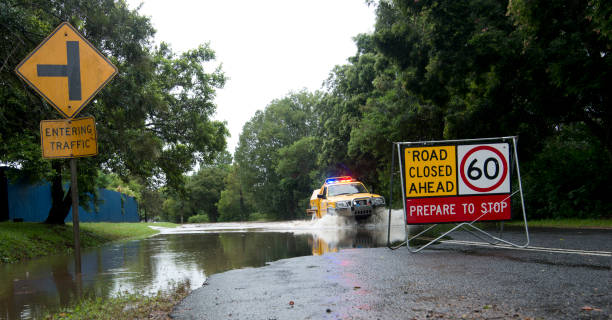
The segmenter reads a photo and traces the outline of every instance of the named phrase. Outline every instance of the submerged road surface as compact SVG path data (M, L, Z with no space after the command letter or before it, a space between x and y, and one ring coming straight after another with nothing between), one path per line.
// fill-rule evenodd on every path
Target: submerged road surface
M297 257L273 262L264 267L233 270L211 276L203 286L195 291L174 309L172 316L178 319L426 319L430 318L507 319L543 318L548 319L612 319L612 281L611 262L612 230L579 231L563 230L536 231L532 232L532 244L540 249L533 250L498 249L467 243L449 243L436 245L417 254L411 254L405 247L394 251L385 248L345 249L320 256ZM546 248L562 248L566 246L573 251L555 251ZM581 246L590 252L579 251Z

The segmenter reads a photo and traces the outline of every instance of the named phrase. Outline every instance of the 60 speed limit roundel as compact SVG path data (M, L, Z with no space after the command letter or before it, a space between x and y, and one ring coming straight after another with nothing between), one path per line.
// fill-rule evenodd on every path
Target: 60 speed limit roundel
M458 191L459 195L482 194L509 193L510 189L509 143L496 143L498 144L476 145L461 145L457 146L457 158L459 166L458 170L459 176Z

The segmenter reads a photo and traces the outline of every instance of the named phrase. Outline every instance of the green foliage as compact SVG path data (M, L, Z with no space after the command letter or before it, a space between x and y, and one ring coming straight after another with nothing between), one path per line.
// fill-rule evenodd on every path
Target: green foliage
M162 211L164 199L164 196L161 191L149 186L142 188L141 192L141 196L138 202L139 214L142 220L146 222L149 221L155 221L159 219L162 215Z
M225 179L225 188L221 193L218 205L218 209L220 214L219 221L246 221L249 217L249 213L254 209L254 202L251 194L247 192L241 176L242 172L237 164L234 164L231 168L229 173Z
M0 234L0 263L11 263L25 260L53 253L65 253L72 250L72 229L65 226L52 226L40 224L3 222L0 226L2 230ZM87 235L82 235L83 242L87 241Z
M218 202L220 201L222 191L226 188L226 177L228 176L230 168L228 155L225 151L212 161L216 164L202 167L199 171L190 176L183 176L181 179L185 181L185 185L178 191L166 188L163 193L151 190L149 199L161 204L157 209L153 208L152 217L159 216L162 220L176 222L184 222L192 216L205 216L212 222L216 222L219 218Z
M132 179L126 182L121 179L117 174L111 173L108 174L103 172L99 172L97 177L98 181L98 186L107 189L119 192L135 198L138 200L140 200L142 196L142 185L137 182L136 180Z
M185 202L176 199L172 197L170 197L163 201L162 208L161 220L176 223L183 223L189 216L190 210L186 207Z
M253 197L255 211L268 213L275 219L296 218L293 208L303 209L310 193L326 176L353 175L388 198L392 142L474 138L520 135L519 149L527 198L527 211L532 218L555 217L609 217L611 208L605 196L611 191L604 180L612 174L612 116L610 84L612 72L610 2L594 0L565 1L489 0L448 1L429 0L418 1L393 0L378 2L375 32L355 37L357 52L345 65L335 66L326 83L327 90L314 104L314 121L303 131L294 122L303 112L284 103L287 98L274 101L262 112L258 112L244 127L236 153L242 198ZM238 192L232 192L234 202L222 198L224 205L236 202ZM399 183L395 183L394 204L399 198ZM287 117L282 110L291 110L294 117ZM292 135L292 131L309 133Z
M186 200L190 204L191 212L200 215L206 215L213 222L217 221L219 214L217 204L220 199L222 190L225 188L225 182L224 180L228 173L228 169L225 167L205 167L200 169L197 173L189 178L185 187L187 199Z
M612 218L612 205L608 199L612 191L608 178L612 175L612 164L609 157L602 144L587 132L586 125L579 125L560 127L558 135L550 138L545 142L545 147L534 159L525 166L524 186L529 206L528 214L533 218L541 219L546 218Z
M0 45L0 101L4 107L0 109L0 161L20 167L19 178L27 178L32 182L57 179L67 181L68 161L58 160L51 161L42 159L39 149L39 120L57 118L58 114L14 73L15 66L50 33L61 21L68 21L117 66L119 73L78 116L94 116L97 120L99 155L79 160L79 190L81 197L96 190L96 178L101 169L126 181L135 176L141 180L140 185L161 184L180 193L184 183L183 176L197 163L211 163L224 150L228 133L224 123L211 119L216 107L213 102L216 90L223 87L226 79L220 68L207 68L215 58L214 52L207 43L177 56L165 42L156 47L151 46L154 31L149 19L129 9L123 0L111 1L106 0L59 2L9 0L0 3L0 36L3 40ZM54 203L64 200L54 198ZM141 190L132 190L137 195Z
M107 241L127 240L145 238L158 233L158 231L148 227L150 226L162 226L167 228L176 227L176 224L159 224L137 223L121 223L99 222L94 223L81 223L80 226L81 230L91 233Z
M254 212L249 215L249 221L255 221L264 222L269 220L269 218L264 214L256 212Z
M307 207L309 202L309 198L315 185L320 182L316 164L318 154L317 151L321 141L317 138L308 136L278 150L279 160L276 168L276 172L281 179L277 189L283 194L286 201L299 210ZM298 217L298 213L294 213L291 217Z
M375 32L356 36L357 51L346 64L334 67L325 84L326 92L296 92L271 102L263 111L259 111L244 125L233 163L225 149L226 124L213 120L215 91L223 86L226 80L220 68L208 69L215 57L208 43L177 56L166 43L153 48L151 41L154 31L148 18L128 9L123 1L34 2L11 0L0 3L0 38L13 40L0 42L0 102L0 161L23 168L12 179L67 181L67 161L46 161L40 157L38 121L58 115L12 72L17 63L63 20L68 20L119 67L120 73L81 114L98 118L100 156L79 160L79 185L82 197L102 184L136 195L143 214L175 222L206 214L211 221L237 221L265 217L273 220L300 218L310 193L327 176L354 175L388 199L392 142L520 135L519 153L524 174L528 211L532 217L609 217L611 207L605 199L610 190L604 179L612 174L612 92L608 87L612 80L612 45L611 2L602 0L552 1L515 0L417 1L400 0L378 1ZM200 170L192 176L185 175L198 163Z
M158 318L162 315L167 318L174 307L186 297L190 292L191 287L189 280L179 283L175 283L168 289L164 291L158 291L156 295L150 296L144 295L140 293L131 293L123 292L116 296L107 299L95 298L87 298L82 300L74 307L52 314L45 315L44 319L64 320L77 319L139 319Z
M545 228L593 228L612 229L612 219L595 219L573 218L557 218L553 219L529 220L528 223L529 228L536 228L540 227ZM524 227L524 221L514 221L506 223L506 226Z
M235 177L241 186L223 196L220 205L232 212L231 219L248 217L248 212L239 214L239 208L244 208L245 193L250 194L256 211L268 214L275 219L290 219L301 216L303 209L299 207L299 202L303 200L303 196L311 193L311 168L314 168L314 161L316 153L316 140L307 138L315 135L319 128L319 120L315 113L315 109L321 98L321 93L293 92L283 99L275 100L262 111L258 111L253 118L244 125L235 155L237 170Z
M1 222L0 227L0 263L12 263L47 255L71 252L73 248L73 231L71 225L51 225L36 223L27 223ZM83 248L99 246L107 242L119 240L142 238L158 233L158 232L141 223L80 223L80 241ZM169 224L164 226L171 227Z
M207 214L197 214L199 215L190 216L188 219L188 223L206 223L210 222L209 218Z

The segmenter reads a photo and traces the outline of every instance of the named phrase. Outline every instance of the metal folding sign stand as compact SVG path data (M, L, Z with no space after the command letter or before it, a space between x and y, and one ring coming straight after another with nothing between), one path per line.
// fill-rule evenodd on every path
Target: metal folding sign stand
M460 229L464 230L491 245L495 245L504 244L508 246L523 248L528 246L530 241L523 194L517 150L517 136L510 136L506 137L492 138L460 140L429 141L415 142L394 142L392 148L392 156L390 184L390 199L389 204L392 204L393 186L393 175L395 163L395 155L397 151L399 158L400 175L402 194L404 224L405 230L407 225L407 209L406 186L404 183L404 170L401 159L402 146L414 146L423 147L445 145L459 143L466 143L473 144L481 142L507 142L512 144L512 160L510 166L515 168L516 176L518 183L518 190L513 192L510 186L510 193L501 202L505 201L518 193L520 197L521 206L524 225L525 239L525 244L518 244L502 239L503 227L502 221L498 237L474 225L478 222L484 222L481 220L486 214L486 212L476 217L472 221L456 223L454 227L433 239L419 247L411 246L411 242L438 226L438 224L433 224L417 234L410 237L406 229L406 240L398 245L392 246L390 242L391 220L391 206L389 206L389 218L387 246L394 251L405 244L412 254L418 252L441 240L451 233ZM513 175L511 169L509 175L511 185Z

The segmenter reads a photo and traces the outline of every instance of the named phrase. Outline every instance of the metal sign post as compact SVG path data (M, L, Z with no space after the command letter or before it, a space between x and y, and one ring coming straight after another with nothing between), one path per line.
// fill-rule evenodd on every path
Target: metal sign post
M392 159L395 159L395 152L399 155L404 219L406 224L433 224L410 238L407 233L405 242L410 252L417 252L437 242L458 229L462 229L491 244L503 243L517 247L527 247L529 243L529 236L516 146L517 136L496 138L394 143ZM526 240L524 244L516 244L501 238L501 230L499 236L495 236L476 226L475 222L500 221L511 220L511 197L520 193ZM419 247L412 248L410 242L432 230L441 223L457 223L454 227ZM511 180L515 171L519 189L512 192ZM391 171L392 176L395 164L392 160ZM395 249L399 247L391 247L388 239L388 248ZM393 181L391 176L391 189Z
M75 252L75 272L79 275L81 272L81 261L80 242L79 219L79 201L78 196L77 173L77 165L76 158L70 158L71 176L71 186L72 208L73 232Z
M76 157L94 156L98 153L94 118L73 119L118 72L117 68L75 29L69 23L63 22L16 67L15 72L58 111L66 119L40 121L42 157L47 159L70 158L72 210L75 254L75 272L80 278L81 270L81 263L79 221L78 209L79 205L77 181L77 166Z

